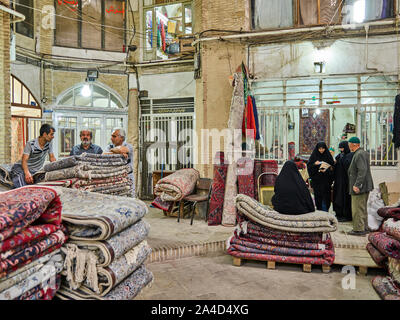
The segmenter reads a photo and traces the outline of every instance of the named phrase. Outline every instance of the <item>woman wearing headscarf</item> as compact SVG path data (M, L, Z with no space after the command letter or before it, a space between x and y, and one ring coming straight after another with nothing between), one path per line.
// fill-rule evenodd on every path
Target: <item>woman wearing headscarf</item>
M311 185L314 192L315 202L317 209L328 212L331 202L332 168L330 168L334 165L334 161L332 155L331 155L325 142L319 142L314 149L308 161L307 166L308 172L311 179Z
M335 159L334 175L333 198L334 196L333 205L333 209L339 222L352 221L351 201L351 197L349 193L349 180L347 172L351 162L353 154L350 150L347 141L341 141L339 147L341 153L337 155Z
M309 191L304 180L302 178L296 165L293 161L287 161L282 168L281 171L276 180L274 188L274 195L271 200L275 211L283 214L296 215L303 214L315 211L315 207Z

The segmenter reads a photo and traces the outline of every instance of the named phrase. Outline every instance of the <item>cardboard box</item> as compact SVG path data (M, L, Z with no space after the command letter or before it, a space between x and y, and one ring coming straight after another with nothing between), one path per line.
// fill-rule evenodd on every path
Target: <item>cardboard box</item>
M379 185L380 189L382 198L386 206L389 206L395 204L400 198L400 182L384 182L380 184Z

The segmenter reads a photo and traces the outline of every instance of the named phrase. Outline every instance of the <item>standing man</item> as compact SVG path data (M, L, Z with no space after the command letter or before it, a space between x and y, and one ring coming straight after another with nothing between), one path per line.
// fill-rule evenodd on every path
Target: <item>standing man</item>
M134 159L133 150L133 146L125 141L126 135L126 131L122 128L114 128L111 137L112 144L107 146L105 152L110 152L118 154L122 154L128 161L128 163L131 167L131 172L128 177L132 180L132 196L135 197L135 186L133 174L133 163Z
M96 145L92 143L92 132L89 130L81 130L80 133L81 144L77 145L76 145L71 149L70 156L75 155L80 155L83 153L101 154L104 152L103 151L100 146Z
M369 233L368 222L367 203L368 201L369 193L374 187L370 168L369 153L360 148L360 139L357 137L353 137L349 139L349 147L351 152L353 152L353 157L348 171L349 179L349 190L351 197L351 203L353 222L353 230L348 234L361 236Z
M49 158L51 162L56 161L53 151L52 141L54 137L55 129L48 124L43 124L40 129L40 135L38 138L28 141L25 145L21 161L15 163L11 170L11 176L14 184L14 188L18 188L30 184L34 184L33 174L40 170L43 166L46 159L47 154L49 154Z

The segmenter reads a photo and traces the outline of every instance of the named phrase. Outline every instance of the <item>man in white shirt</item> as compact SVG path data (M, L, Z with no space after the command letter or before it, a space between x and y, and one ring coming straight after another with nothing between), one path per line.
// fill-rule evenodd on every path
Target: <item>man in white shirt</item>
M133 146L125 141L126 135L126 131L122 128L114 128L111 137L112 144L109 145L105 148L105 152L110 152L118 154L122 154L128 161L128 163L131 167L132 172L129 175L129 177L132 181L132 196L135 197L135 186L133 174L133 162L134 158L133 151Z

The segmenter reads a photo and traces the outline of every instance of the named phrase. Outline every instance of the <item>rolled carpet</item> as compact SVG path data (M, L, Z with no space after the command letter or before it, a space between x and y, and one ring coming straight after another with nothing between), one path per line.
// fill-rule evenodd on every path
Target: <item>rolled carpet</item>
M249 219L269 228L283 231L296 232L306 232L310 233L317 232L333 232L337 230L338 222L334 215L323 211L316 211L311 213L296 215L285 215L281 214L245 195L239 194L235 199L237 209Z
M70 248L75 245L69 244L67 247L68 250L65 259L66 271L63 271L63 275L65 275L70 287L75 290L79 288L88 292L102 296L104 296L142 265L150 254L152 250L148 245L146 241L142 241L141 243L130 250L120 257L114 260L111 264L106 267L97 267L95 259L89 259L84 262L83 261L79 261L80 257L85 257L85 253L76 248ZM79 265L85 265L85 277L83 274L79 274L80 270Z
M109 195L66 188L53 187L58 191L63 208L62 219L69 232L69 236L71 240L105 240L125 229L141 219L148 211L146 204L140 200L126 197Z
M11 272L16 270L20 267L25 265L40 257L49 253L61 247L65 242L67 238L61 229L41 239L29 246L25 247L20 251L16 252L4 259L0 259L0 279L6 275Z
M389 236L385 233L379 232L369 233L368 239L374 246L376 248L384 255L387 257L391 257L396 259L400 259L400 241L397 240Z
M335 255L332 247L332 251L327 251L325 256L321 257L297 256L274 255L266 251L253 249L240 245L236 245L229 247L227 253L235 257L252 260L268 261L283 262L287 263L304 264L327 265L333 265Z
M400 288L398 288L390 277L377 276L372 279L372 284L376 292L377 292L381 299L386 300L400 300Z
M146 239L149 233L150 226L145 220L139 220L139 221L125 229L119 233L106 240L99 241L85 240L71 240L67 243L76 245L80 249L86 249L94 252L96 257L96 266L101 267L108 266L111 262L120 257Z
M373 244L369 243L368 243L366 247L367 250L371 257L377 265L382 266L384 266L388 259L385 255L384 255L376 248L375 248Z
M46 187L30 186L20 188L11 190L6 192L0 193L0 241L2 242L18 233L33 222L37 220L44 224L52 224L57 226L61 226L61 203L58 195L54 189Z
M179 201L187 195L191 194L195 188L197 182L200 176L199 172L195 169L189 168L181 169L159 180L155 186L154 193L155 195L160 197L164 201Z
M136 297L140 292L144 288L152 282L153 278L153 274L149 271L143 265L139 268L107 294L103 297L93 294L89 291L83 287L76 290L72 290L65 287L60 288L56 295L58 298L65 300L130 300Z
M54 297L57 291L60 287L61 281L61 277L60 275L56 275L55 282L51 279L47 280L44 284L41 284L33 288L17 298L14 299L16 300L52 300Z
M16 283L11 287L4 290L0 293L0 300L9 300L17 298L24 299L29 297L34 293L38 291L38 286L42 288L47 284L49 284L47 280L52 280L54 285L55 285L56 276L61 272L63 265L63 260L61 254L56 254L49 259L44 265L35 272L31 274L25 278L21 281ZM29 292L31 289L35 289L34 292Z
M400 240L400 220L397 220L397 221L392 218L389 218L383 222L382 228L384 232L389 235L396 239L396 240Z
M48 261L55 255L60 253L60 248L48 254L43 256L20 268L15 271L8 274L4 277L0 279L0 292L12 287L16 284L20 282L27 277L41 269L45 264Z
M281 231L272 229L251 221L246 221L239 224L237 228L240 232L241 235L257 237L281 241L288 241L302 243L323 243L328 239L328 234L320 232L318 233L307 233L303 232L301 233Z
M231 239L231 244L234 248L239 249L239 247L246 247L247 251L246 252L260 253L265 254L287 256L315 257L324 257L325 259L333 256L334 258L333 244L331 240L319 248L313 249L307 249L279 246L260 243L254 242L241 237L236 236Z
M377 210L378 215L384 218L395 218L396 220L400 220L400 208L398 207L384 207Z
M50 181L68 179L74 178L85 179L101 179L119 176L126 173L127 174L132 171L130 165L127 165L115 167L99 167L87 165L82 165L80 164L73 167L66 168L48 172L46 172L43 181Z

